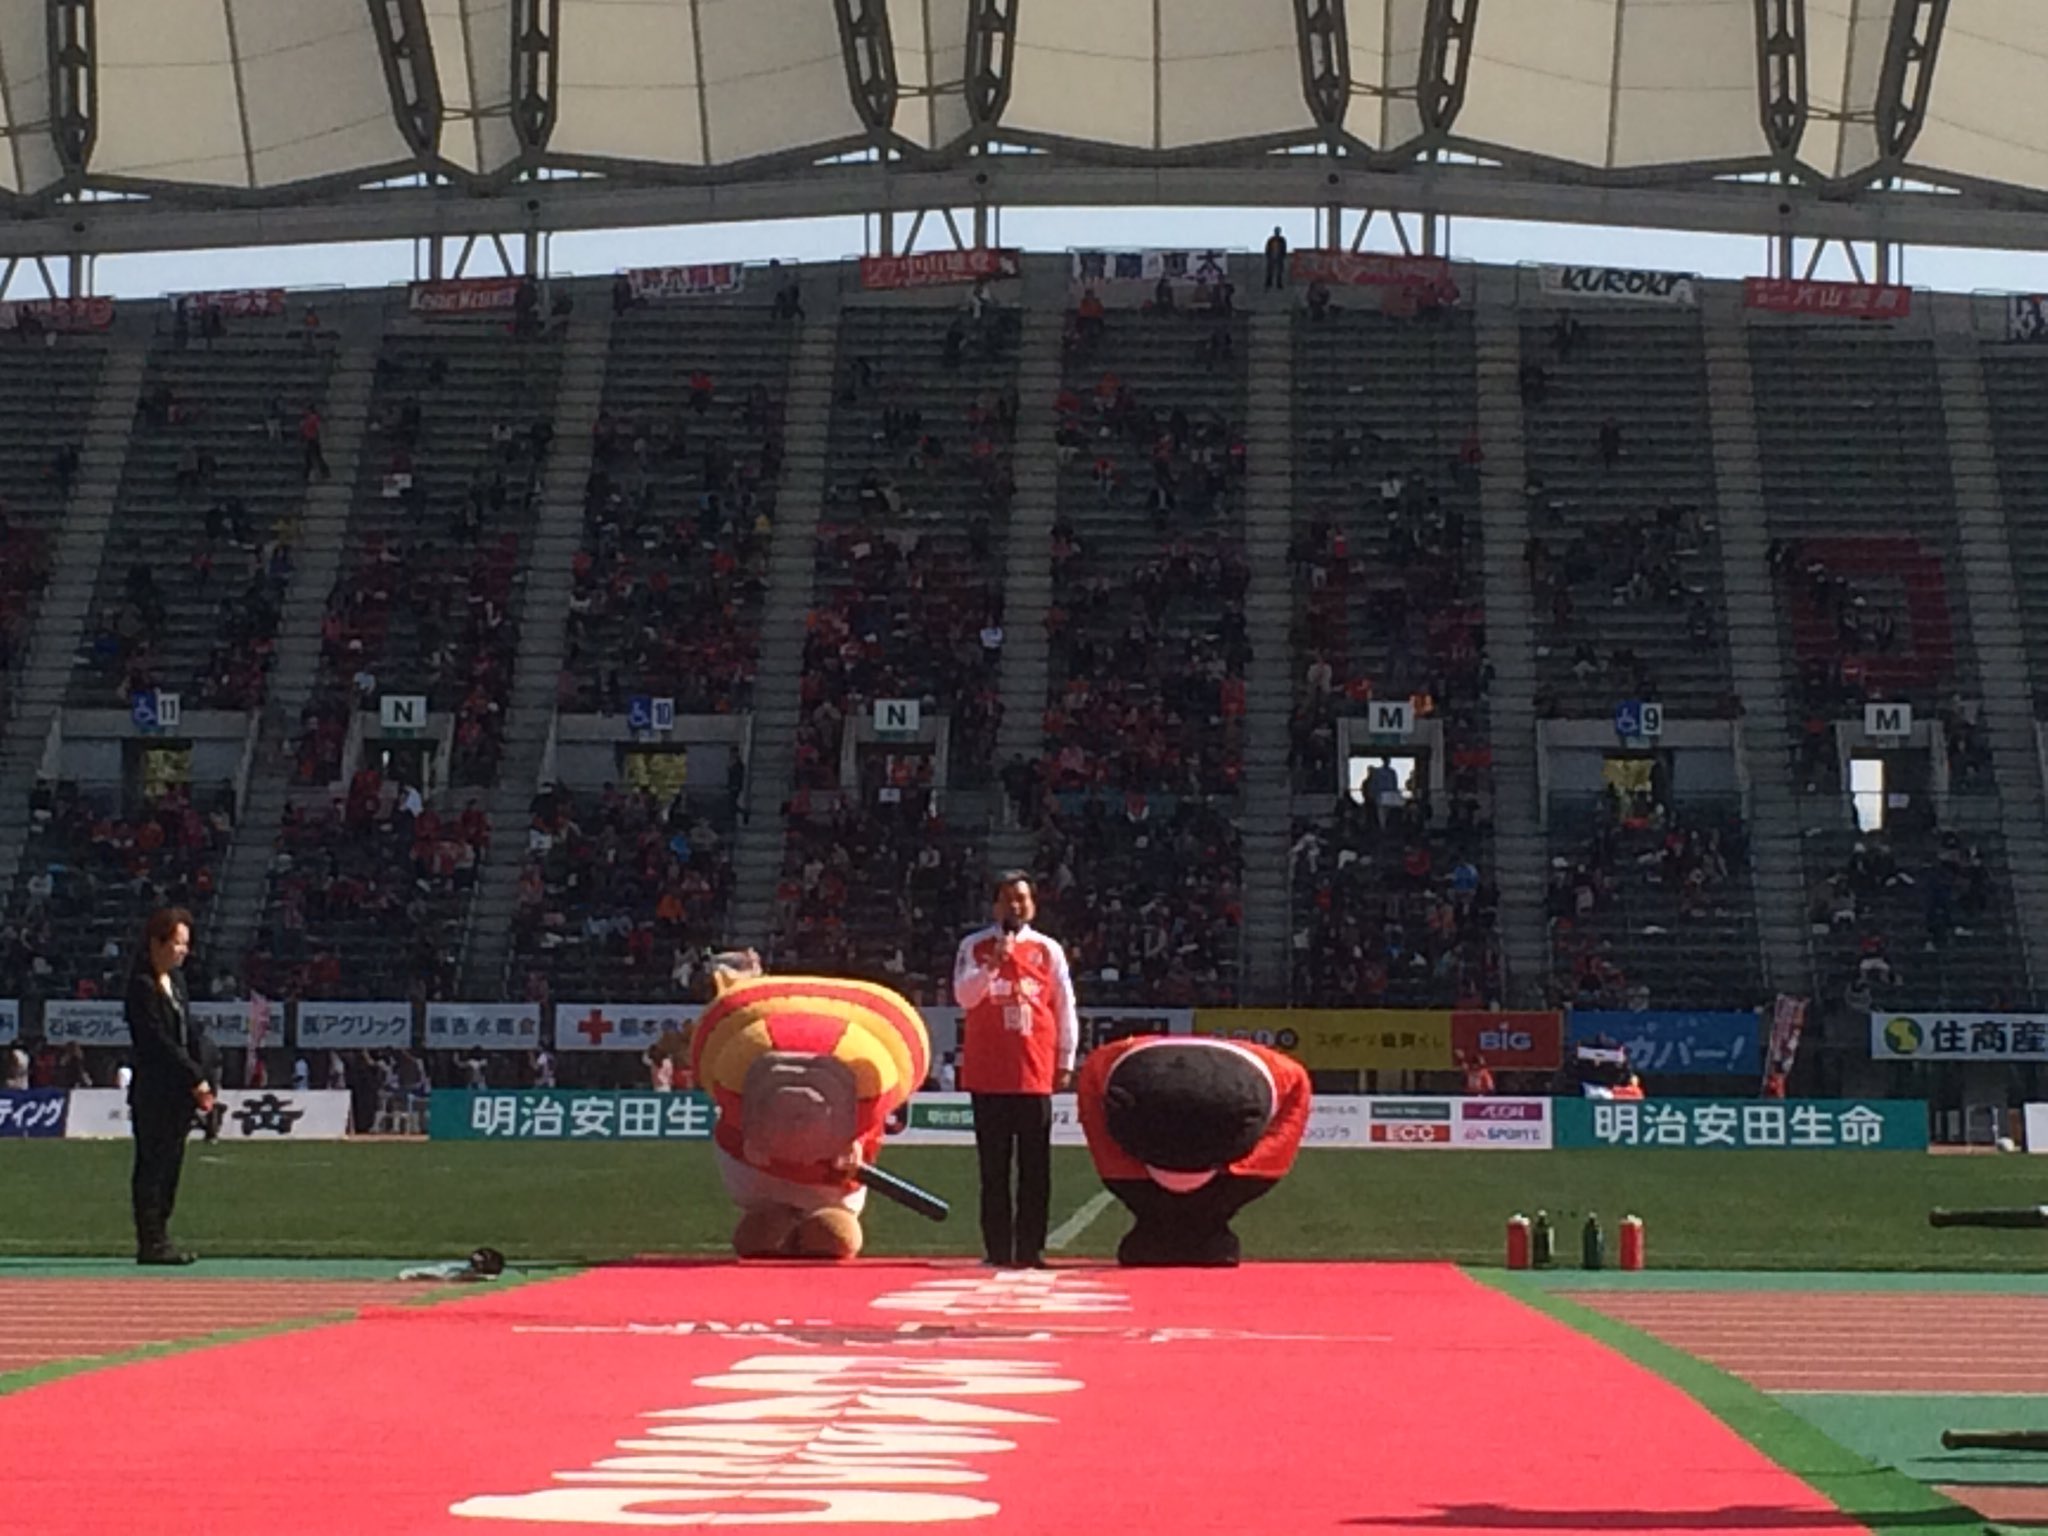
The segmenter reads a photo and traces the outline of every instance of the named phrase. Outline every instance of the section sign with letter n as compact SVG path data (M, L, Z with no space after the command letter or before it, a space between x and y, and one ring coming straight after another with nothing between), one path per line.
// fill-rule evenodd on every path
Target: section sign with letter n
M0 999L0 1045L10 1044L20 1036L20 1005L17 999Z
M408 1002L301 1001L297 1006L297 1045L303 1048L342 1049L405 1047L412 1045L413 1025L412 1005Z

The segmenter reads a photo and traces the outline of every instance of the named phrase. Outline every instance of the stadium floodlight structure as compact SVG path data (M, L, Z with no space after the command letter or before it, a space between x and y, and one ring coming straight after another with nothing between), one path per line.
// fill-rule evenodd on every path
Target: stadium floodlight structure
M519 233L944 209L1110 205L1348 208L1846 240L2016 248L2048 245L2048 58L2038 41L2040 0L0 0L0 258Z

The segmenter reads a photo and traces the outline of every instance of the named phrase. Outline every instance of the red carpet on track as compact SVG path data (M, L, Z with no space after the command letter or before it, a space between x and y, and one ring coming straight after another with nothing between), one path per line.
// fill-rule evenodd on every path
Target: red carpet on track
M1851 1530L1852 1523L1669 1386L1607 1350L1445 1266L1264 1265L1223 1272L1136 1272L1094 1267L998 1274L964 1266L874 1263L837 1268L686 1265L609 1269L424 1308L373 1309L354 1321L85 1374L0 1398L0 1442L12 1446L2 1525L21 1536L208 1530L216 1536L317 1536L775 1525L870 1532L904 1524L1050 1536L1117 1532L1297 1536L1317 1532Z

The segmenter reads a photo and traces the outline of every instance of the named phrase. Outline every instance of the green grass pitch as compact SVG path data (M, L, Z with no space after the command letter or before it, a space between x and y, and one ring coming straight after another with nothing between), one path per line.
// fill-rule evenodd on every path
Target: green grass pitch
M2048 1204L2048 1165L2026 1157L1820 1152L1378 1152L1306 1151L1283 1185L1238 1218L1248 1257L1279 1259L1424 1259L1500 1263L1506 1217L1546 1208L1558 1224L1560 1262L1577 1264L1579 1221L1596 1210L1609 1231L1624 1213L1646 1219L1652 1268L2048 1270L2048 1233L1929 1229L1929 1206ZM450 1258L489 1243L517 1261L584 1261L650 1254L722 1254L732 1217L704 1143L619 1145L381 1142L248 1146L225 1142L190 1149L174 1232L207 1257ZM132 1246L127 1205L128 1146L113 1141L0 1143L0 1257L122 1255ZM977 1255L973 1153L969 1149L888 1148L885 1165L949 1199L952 1219L937 1225L871 1196L867 1251L878 1256ZM1053 1221L1058 1226L1101 1191L1083 1151L1055 1150ZM1078 1233L1067 1253L1106 1257L1128 1223L1113 1204Z

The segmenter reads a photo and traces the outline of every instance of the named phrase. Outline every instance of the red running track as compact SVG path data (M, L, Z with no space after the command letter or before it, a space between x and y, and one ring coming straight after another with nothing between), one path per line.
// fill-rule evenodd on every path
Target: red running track
M617 1268L80 1375L0 1398L0 1443L36 1448L9 1468L9 1532L93 1536L200 1527L217 1536L365 1536L765 1524L872 1531L909 1523L998 1533L1307 1536L1316 1532L1854 1530L1853 1523L1658 1377L1448 1266L1262 1265L1224 1273L1075 1268L998 1275L958 1265L719 1266Z
M1770 1392L2027 1394L2048 1393L2048 1296L1928 1292L1723 1292L1585 1293L1575 1299Z
M0 1279L0 1376L60 1361L117 1354L143 1346L173 1342L295 1319L348 1312L415 1293L390 1282L132 1278L117 1279Z

